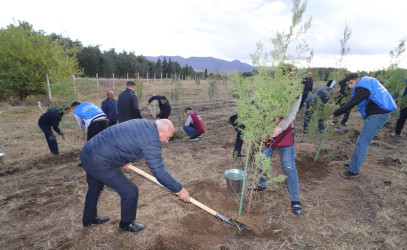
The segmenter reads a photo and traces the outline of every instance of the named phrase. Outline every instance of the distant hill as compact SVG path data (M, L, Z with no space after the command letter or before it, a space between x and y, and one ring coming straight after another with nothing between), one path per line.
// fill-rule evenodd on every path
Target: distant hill
M224 60L211 57L192 57L186 58L178 56L159 56L157 57L145 56L146 59L153 62L157 62L159 58L163 61L165 57L168 63L169 57L174 62L178 62L183 68L187 64L197 71L205 71L206 68L210 72L217 72L221 73L230 72L237 72L240 70L243 72L247 72L251 71L255 68L248 64L240 62L239 60L229 61Z

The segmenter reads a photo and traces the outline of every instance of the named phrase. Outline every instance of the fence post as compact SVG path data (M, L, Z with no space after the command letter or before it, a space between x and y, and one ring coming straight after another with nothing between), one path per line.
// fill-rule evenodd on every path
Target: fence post
M97 90L99 90L99 84L98 77L98 73L96 73L96 80L97 86Z
M114 72L113 75L113 89L115 89L115 83Z
M161 77L160 75L161 83L162 85L162 71L161 73Z
M51 101L52 100L50 86L48 74L46 74L47 85L49 94L49 100Z
M147 86L148 84L148 73L146 73L147 75Z

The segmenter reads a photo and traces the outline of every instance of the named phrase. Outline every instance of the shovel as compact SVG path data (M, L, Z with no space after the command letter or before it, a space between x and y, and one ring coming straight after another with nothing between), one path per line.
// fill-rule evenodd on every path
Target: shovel
M154 114L150 106L151 105L147 105L150 111L153 118L153 119L157 119Z
M251 231L250 227L242 223L237 221L232 218L228 219L224 216L212 209L203 204L196 200L191 197L190 198L190 202L193 204L209 213L225 222L231 225L239 228L240 231L242 229L247 231ZM163 187L157 180L156 178L140 169L132 165L128 168L135 172Z

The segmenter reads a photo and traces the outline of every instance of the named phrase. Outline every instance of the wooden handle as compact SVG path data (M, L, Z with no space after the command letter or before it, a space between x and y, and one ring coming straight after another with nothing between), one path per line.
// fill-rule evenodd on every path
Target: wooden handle
M67 140L69 139L65 139L66 142L70 145L73 150L75 150L75 149L72 144Z
M132 165L128 167L133 171L154 182L162 187L164 187L163 185L158 182L156 178L142 170ZM200 208L215 216L217 215L217 212L203 204L196 200L191 197L190 198L190 202Z
M147 105L150 111L153 118L153 119L157 119L156 118L150 106L151 105Z

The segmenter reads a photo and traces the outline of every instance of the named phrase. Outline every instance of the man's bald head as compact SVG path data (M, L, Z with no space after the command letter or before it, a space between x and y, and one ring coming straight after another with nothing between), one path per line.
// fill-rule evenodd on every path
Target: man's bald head
M114 95L113 91L108 91L107 90L106 95L109 100L113 100L114 99Z
M174 128L173 124L170 120L166 119L160 119L156 121L156 123L160 139L160 141L164 143L164 142L167 143L172 136L174 132Z

